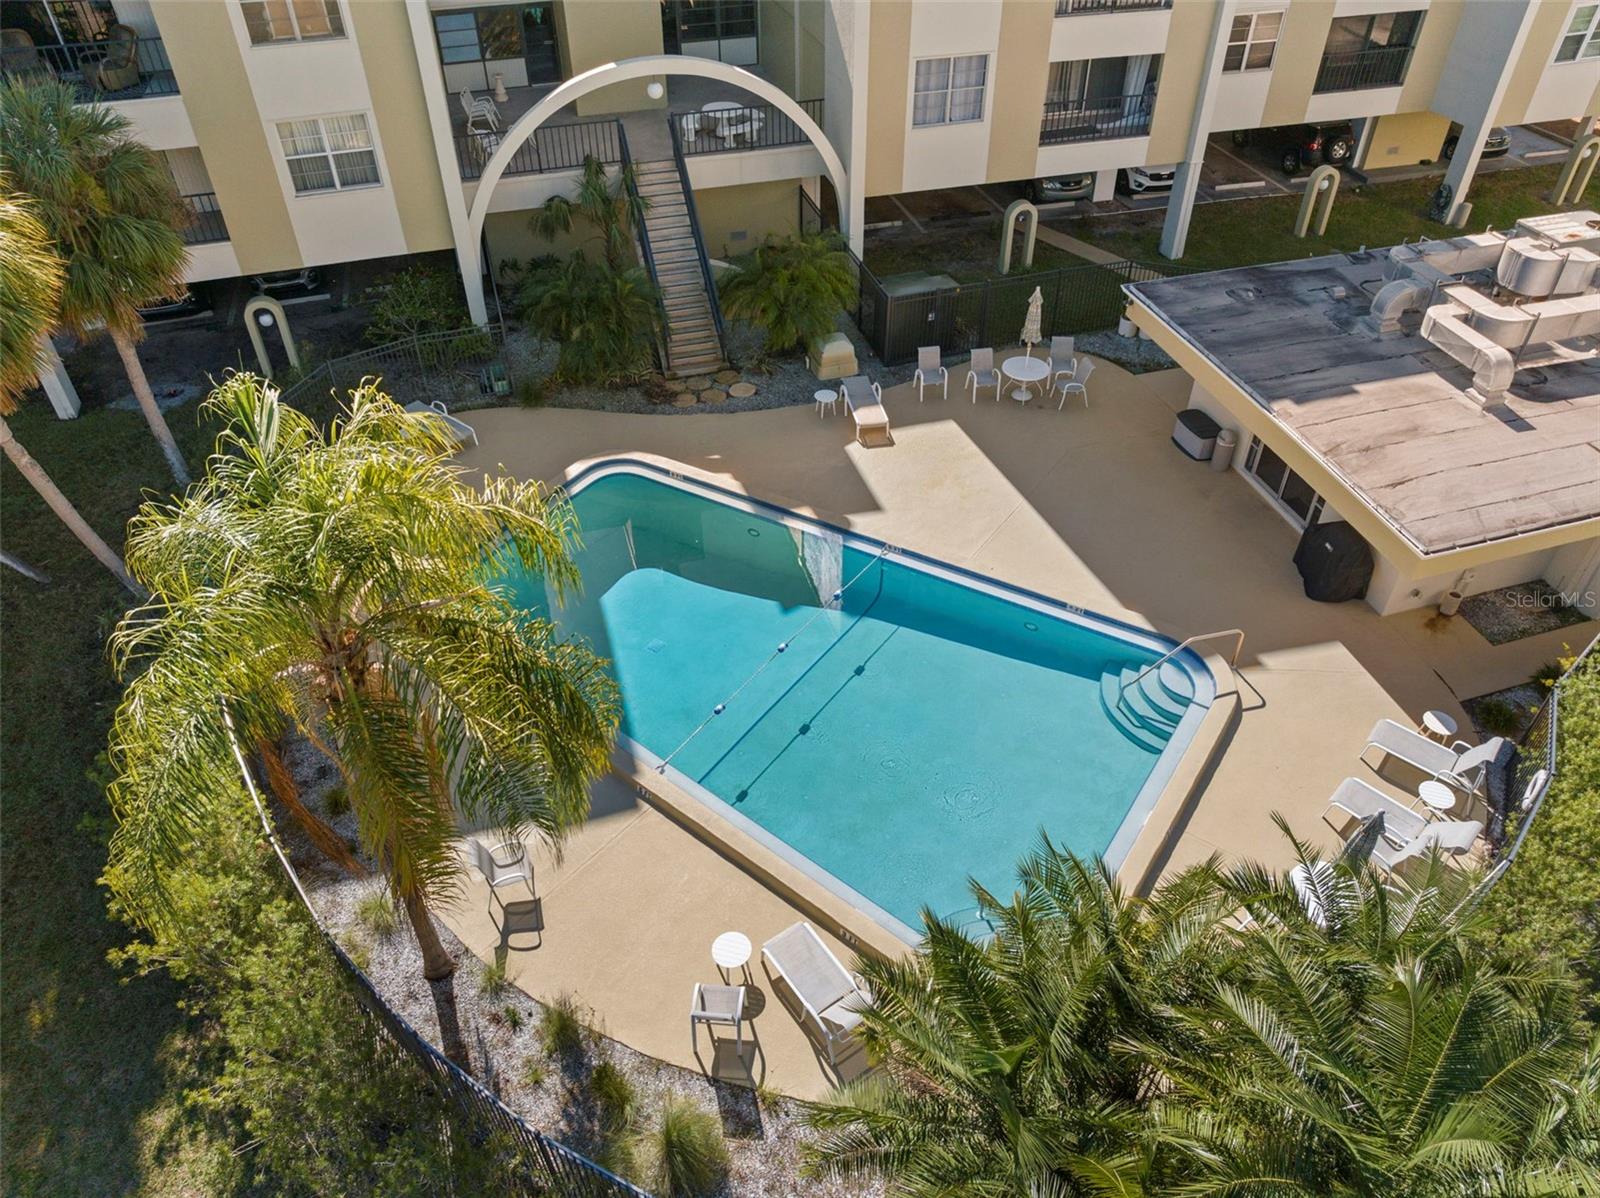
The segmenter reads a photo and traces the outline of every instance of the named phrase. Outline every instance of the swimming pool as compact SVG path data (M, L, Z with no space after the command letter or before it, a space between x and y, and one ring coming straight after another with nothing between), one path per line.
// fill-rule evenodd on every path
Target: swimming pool
M1137 675L1174 646L1163 638L638 462L617 460L592 466L567 485L584 540L576 555L584 591L558 607L537 575L513 573L505 579L514 601L588 641L610 661L622 694L624 744L633 754L896 935L915 943L922 909L958 918L972 909L969 875L999 894L1010 893L1016 863L1043 828L1059 846L1119 863L1216 690L1209 669L1188 650L1142 678Z

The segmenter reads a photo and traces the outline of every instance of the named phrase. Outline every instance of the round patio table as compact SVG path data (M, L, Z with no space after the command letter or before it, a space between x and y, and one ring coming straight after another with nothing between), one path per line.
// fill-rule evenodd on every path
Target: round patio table
M1010 392L1013 399L1020 403L1027 403L1032 397L1032 393L1028 388L1028 384L1042 382L1048 377L1050 366L1049 361L1042 359L1033 359L1028 355L1010 357L1002 363L1001 370L1005 376L1016 381L1019 385Z
M1430 710L1424 713L1421 723L1426 733L1438 740L1446 741L1457 732L1457 723L1450 715L1442 711Z
M1419 783L1418 796L1431 813L1446 813L1453 809L1457 801L1454 791L1445 784L1432 779Z
M726 980L728 970L744 968L748 963L752 948L750 940L742 933L735 931L721 933L713 942L711 950L714 961Z

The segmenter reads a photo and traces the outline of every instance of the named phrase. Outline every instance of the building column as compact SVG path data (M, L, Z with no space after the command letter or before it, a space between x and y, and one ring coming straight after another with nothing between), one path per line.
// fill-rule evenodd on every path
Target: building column
M1184 160L1177 165L1174 181L1169 197L1160 245L1160 253L1171 260L1181 258L1184 252L1215 105L1218 79L1237 0L1223 0L1216 8L1210 40L1193 116Z
M1483 145L1491 125L1489 114L1483 114L1468 122L1463 122L1454 153L1445 174L1442 186L1449 188L1451 198L1442 220L1453 227L1460 227L1466 223L1470 213L1470 206L1466 201L1466 194L1474 179L1481 157Z
M64 420L77 418L81 410L81 402L63 362L49 338L44 338L41 343L43 358L39 381L58 417Z

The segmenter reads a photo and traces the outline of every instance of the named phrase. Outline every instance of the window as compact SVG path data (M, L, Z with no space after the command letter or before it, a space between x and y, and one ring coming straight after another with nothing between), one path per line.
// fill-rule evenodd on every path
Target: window
M970 55L951 58L926 59L916 62L914 89L913 126L926 126L981 121L983 117L987 70L987 55Z
M381 181L366 116L362 113L277 123L277 129L290 175L297 195L376 185Z
M1325 506L1322 498L1274 452L1257 437L1252 437L1243 468L1253 479L1297 525L1303 528L1317 523Z
M241 6L252 45L343 37L345 32L337 0L242 0Z
M1222 70L1232 72L1270 68L1273 61L1283 12L1260 12L1234 16Z
M1600 4L1584 4L1575 9L1572 19L1559 44L1555 58L1555 62L1567 62L1600 57Z
M492 72L502 72L508 86L539 85L558 82L561 77L555 35L553 5L549 2L433 13L436 40L450 91L466 86L485 88L491 86Z

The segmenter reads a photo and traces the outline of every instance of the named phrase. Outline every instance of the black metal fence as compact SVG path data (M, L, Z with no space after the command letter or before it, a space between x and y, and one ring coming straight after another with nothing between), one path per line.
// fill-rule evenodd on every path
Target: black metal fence
M1316 93L1335 92L1402 85L1404 81L1413 46L1395 46L1323 55L1314 87Z
M342 399L346 391L357 388L365 378L378 377L389 394L426 402L441 401L457 406L494 401L510 393L515 385L504 356L504 326L492 325L412 336L317 364L280 391L282 403L303 407L312 401L325 399L331 391Z
M1171 7L1173 0L1056 0L1055 15L1058 17L1082 14L1166 9Z
M749 105L673 112L671 117L685 156L805 144L810 140L794 120L773 104L753 104ZM800 101L802 109L819 126L822 120L823 100Z
M614 165L621 162L621 126L617 120L608 118L595 121L541 125L513 154L505 174L514 175L545 173L579 168L589 156L606 165ZM458 134L454 139L462 180L469 181L479 179L488 161L501 144L503 135L497 131Z
M1138 136L1149 134L1155 98L1153 94L1141 94L1062 101L1046 101L1040 126L1040 144L1045 145Z
M7 78L55 78L74 86L79 102L114 101L178 94L178 82L160 38L126 37L78 43L29 45L7 45L0 53L0 74Z
M215 193L198 193L181 197L191 213L191 222L181 231L185 244L196 245L229 240L229 234L216 197Z

